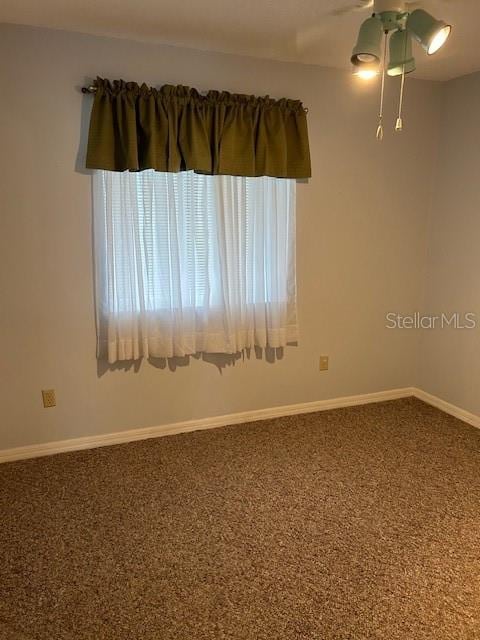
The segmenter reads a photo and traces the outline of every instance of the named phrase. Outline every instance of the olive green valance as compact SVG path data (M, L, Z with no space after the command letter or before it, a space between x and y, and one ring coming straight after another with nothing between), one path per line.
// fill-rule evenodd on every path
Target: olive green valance
M199 173L247 176L269 176L287 178L307 178L311 175L306 113L300 101L286 99L276 100L269 98L210 91L205 95L190 87L166 85L159 89L120 80L112 82L97 77L95 97L91 115L86 164L87 168L116 171L152 169L165 172L193 170Z

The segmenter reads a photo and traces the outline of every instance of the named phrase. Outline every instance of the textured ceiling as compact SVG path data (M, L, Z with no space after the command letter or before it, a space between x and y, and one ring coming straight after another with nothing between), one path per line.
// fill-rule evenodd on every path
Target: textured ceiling
M350 55L360 23L370 12L366 9L334 16L332 12L359 0L201 0L92 0L2 0L0 11L0 22L39 26L179 45L195 48L348 69ZM477 34L480 15L480 0L426 0L420 4L436 16L450 22L454 28L449 42L437 55L428 57L416 46L417 66L416 77L445 81L480 69L480 49L477 45Z

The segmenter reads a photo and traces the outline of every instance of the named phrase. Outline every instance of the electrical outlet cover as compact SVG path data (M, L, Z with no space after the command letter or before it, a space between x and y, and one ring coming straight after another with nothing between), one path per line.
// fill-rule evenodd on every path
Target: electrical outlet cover
M320 356L320 371L327 371L329 368L329 356Z
M47 390L42 390L43 406L46 408L55 407L56 405L55 389L49 389Z

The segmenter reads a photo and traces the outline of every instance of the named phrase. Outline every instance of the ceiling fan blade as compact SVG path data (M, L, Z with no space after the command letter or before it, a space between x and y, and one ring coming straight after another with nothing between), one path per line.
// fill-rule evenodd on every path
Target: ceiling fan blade
M339 16L353 12L362 11L366 9L370 8L374 6L374 0L358 0L356 3L335 9L329 13L332 15Z
M420 8L424 8L425 3L420 0L412 0L414 1L409 1L405 2L405 7L408 12L411 12L415 10ZM453 4L454 0L436 0L436 2L443 4Z
M301 53L315 45L329 29L328 22L324 21L319 23L310 25L296 33L293 46L297 53ZM357 0L356 2L330 11L324 15L325 18L330 17L339 17L351 13L360 12L374 7L374 0Z
M309 27L303 29L296 34L295 40L295 44L298 51L304 51L319 42L324 34L328 30L324 24L314 24Z

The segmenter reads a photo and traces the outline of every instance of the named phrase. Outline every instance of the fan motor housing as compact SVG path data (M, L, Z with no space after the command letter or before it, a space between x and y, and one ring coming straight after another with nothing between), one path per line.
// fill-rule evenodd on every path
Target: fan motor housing
M403 13L406 11L406 7L405 2L401 2L393 0L375 0L374 5L374 12L377 13L393 12L397 14L399 13Z
M384 11L376 15L380 18L385 32L389 32L398 29L401 25L403 21L407 14L402 12L392 11Z

